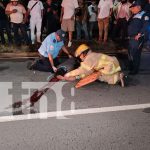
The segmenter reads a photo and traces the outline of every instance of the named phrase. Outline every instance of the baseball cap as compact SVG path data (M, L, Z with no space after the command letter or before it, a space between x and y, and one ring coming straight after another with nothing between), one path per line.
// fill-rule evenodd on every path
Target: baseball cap
M56 33L60 38L61 41L65 41L66 32L61 29L60 29L56 31Z
M142 6L142 2L139 0L135 0L137 1L133 1L133 2L129 8L137 6Z

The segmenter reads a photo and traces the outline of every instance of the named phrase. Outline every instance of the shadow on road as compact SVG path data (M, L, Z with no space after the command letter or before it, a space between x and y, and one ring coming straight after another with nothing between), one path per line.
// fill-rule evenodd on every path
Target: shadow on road
M150 113L150 108L146 108L142 111L145 113Z
M9 69L9 66L0 66L0 71L3 71Z

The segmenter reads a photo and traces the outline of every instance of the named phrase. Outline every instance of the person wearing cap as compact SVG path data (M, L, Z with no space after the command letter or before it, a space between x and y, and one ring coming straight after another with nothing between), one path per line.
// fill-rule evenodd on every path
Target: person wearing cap
M101 53L97 53L93 52L92 51L86 44L83 44L79 46L76 51L75 54L76 57L80 58L81 62L80 67L72 71L67 73L64 77L61 77L61 79L72 81L77 79L81 79L91 74L96 71L99 71L100 75L99 76L99 80L113 85L119 82L120 82L122 87L124 87L124 75L121 71L121 68L119 63L116 57L112 57Z
M10 21L12 25L14 33L15 44L19 46L21 45L21 37L19 35L19 28L22 34L22 38L23 38L25 43L28 45L29 43L29 39L28 37L25 22L26 24L26 12L25 7L21 4L20 4L18 0L11 0L11 3L8 3L5 10L6 14L10 16Z
M142 2L139 0L135 1L134 1L130 7L130 9L133 15L129 20L128 31L129 45L128 49L129 59L129 74L134 75L138 73L140 64L141 52L143 47L144 39L146 39L147 38L148 28L150 24L149 23L149 17L142 9Z
M54 32L52 33L47 36L42 43L41 47L38 50L40 57L40 59L36 61L35 60L32 64L28 64L28 69L30 69L48 72L56 72L57 70L58 61L57 57L59 53L61 50L62 49L68 56L70 58L72 57L64 45L65 35L66 33L62 30L61 29Z

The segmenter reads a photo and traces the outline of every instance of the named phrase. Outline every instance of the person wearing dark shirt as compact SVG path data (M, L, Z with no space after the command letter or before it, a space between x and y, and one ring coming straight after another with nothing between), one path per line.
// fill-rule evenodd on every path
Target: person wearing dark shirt
M147 33L149 25L149 17L142 9L142 2L139 0L135 1L134 1L130 7L130 9L133 15L129 20L128 30L129 44L128 52L129 54L129 60L130 64L129 66L130 74L132 74L133 75L138 73L140 64L141 52L143 47L144 39L145 38L147 37Z
M88 14L88 8L83 0L78 0L79 8L77 10L75 22L76 24L77 39L77 40L81 40L81 34L83 30L84 35L84 39L89 40L88 30L87 28Z
M8 19L5 13L5 8L2 2L0 2L0 33L1 43L3 44L7 43L6 42L4 35L4 28L6 31L6 33L8 37L8 41L10 45L12 42L11 34L9 24Z
M54 32L58 30L60 27L59 19L58 14L58 9L56 5L54 5L56 4L51 1L53 0L47 0L44 6L44 11L45 9L43 23L43 29L45 26L46 30L46 34L49 35L49 34Z

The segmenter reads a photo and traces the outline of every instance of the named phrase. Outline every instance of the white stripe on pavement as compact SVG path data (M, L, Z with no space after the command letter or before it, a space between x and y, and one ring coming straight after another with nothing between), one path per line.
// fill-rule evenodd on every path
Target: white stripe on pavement
M58 119L62 119L68 116L82 115L91 114L101 113L108 112L114 112L121 111L134 110L141 109L150 108L150 103L148 103L146 104L129 105L119 106L106 107L98 108L83 109L71 110L60 111L52 112L42 113L30 114L22 115L10 116L6 116L0 117L0 122L18 121L24 120L39 119L43 119L55 117L58 117Z

